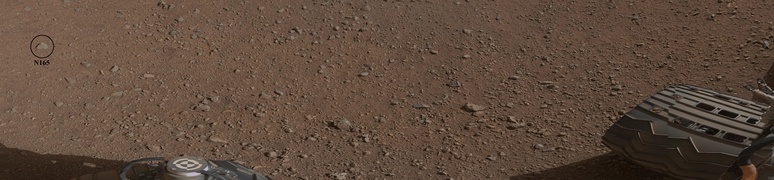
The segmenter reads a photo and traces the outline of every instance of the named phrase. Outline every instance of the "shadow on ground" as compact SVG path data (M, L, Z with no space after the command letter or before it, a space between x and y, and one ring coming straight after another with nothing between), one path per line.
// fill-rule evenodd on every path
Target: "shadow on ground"
M514 176L509 179L513 180L554 179L560 180L561 179L622 179L633 180L673 179L661 174L644 168L638 165L633 164L612 153L608 153L590 159L550 169L538 172Z
M59 155L46 155L24 150L9 148L0 143L0 180L24 180L28 179L33 180L50 180L63 179L68 180L82 175L111 170L116 170L121 168L126 162L93 158L81 156Z

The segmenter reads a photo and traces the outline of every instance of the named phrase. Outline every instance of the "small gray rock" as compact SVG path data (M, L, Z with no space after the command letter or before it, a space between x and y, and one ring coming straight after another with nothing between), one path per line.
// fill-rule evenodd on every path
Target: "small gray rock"
M151 151L155 152L159 152L161 149L161 147L157 145L153 145L149 144L145 146L147 147L145 148L147 148Z
M155 78L156 76L152 74L146 74L148 73L142 75L144 76L142 77L147 78Z
M613 89L611 90L618 91L623 90L622 86L620 85L616 85L610 89Z
M534 146L533 144L533 149L544 149L545 147L545 145L541 144L535 144Z
M220 96L211 96L207 98L209 99L208 100L214 103L216 103L220 102Z
M447 85L451 87L458 88L456 87L460 87L463 85L458 81L453 81L447 84Z
M60 107L64 105L64 103L62 102L56 101L58 102L53 103L58 107Z
M361 10L364 11L368 11L372 10L372 7L370 5L366 5L362 7Z
M94 168L98 167L97 166L96 164L87 162L84 162L83 165L87 167Z
M70 84L72 84L76 83L75 79L67 77L63 78Z
M85 67L90 67L91 65L91 63L87 62L81 62L81 65Z
M113 93L110 95L116 97L123 96L124 95L124 91L118 91Z
M427 109L431 107L430 105L421 103L419 104L415 104L413 107L416 109Z
M337 180L343 180L347 179L348 173L332 173L329 175Z
M213 136L210 136L208 139L208 141L217 143L221 143L225 144L228 143L226 140Z
M470 112L476 112L481 111L486 109L487 107L474 104L470 103L466 103L462 108L464 110Z
M196 105L193 108L195 111L206 112L210 111L211 107L210 106L205 104L200 103Z
M275 158L279 157L279 154L278 153L274 151L269 151L271 152L268 152L265 154L266 156L271 158Z
M345 119L341 119L334 121L333 124L334 127L340 130L351 130L353 125L352 124L349 120Z
M110 70L110 71L115 73L116 72L120 69L119 68L118 66L112 66Z
M43 42L39 43L36 47L36 49L42 50L46 50L50 48L50 47L47 43Z

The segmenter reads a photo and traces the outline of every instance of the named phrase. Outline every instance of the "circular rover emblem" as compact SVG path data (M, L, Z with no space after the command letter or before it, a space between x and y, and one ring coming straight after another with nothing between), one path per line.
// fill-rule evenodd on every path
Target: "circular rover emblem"
M197 161L189 159L179 159L175 161L174 160L173 164L175 168L186 171L195 170L200 168L204 165Z
M201 171L205 169L209 166L206 160L196 157L176 157L178 158L174 158L167 162L167 169L175 173L191 173Z

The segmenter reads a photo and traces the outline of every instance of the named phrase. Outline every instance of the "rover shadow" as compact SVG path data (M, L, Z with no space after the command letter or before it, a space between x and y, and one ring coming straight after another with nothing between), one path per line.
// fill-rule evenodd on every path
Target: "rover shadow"
M60 179L68 180L82 175L111 170L116 170L121 168L127 162L94 158L81 156L61 155L46 155L24 150L9 148L0 143L0 180L23 180L28 179L32 180L45 179L49 179L53 180Z
M542 171L510 177L511 180L524 180L551 179L551 180L568 179L625 179L629 180L634 179L650 180L655 179L673 179L660 173L646 169L638 165L631 163L612 153L607 153L593 158L570 164Z

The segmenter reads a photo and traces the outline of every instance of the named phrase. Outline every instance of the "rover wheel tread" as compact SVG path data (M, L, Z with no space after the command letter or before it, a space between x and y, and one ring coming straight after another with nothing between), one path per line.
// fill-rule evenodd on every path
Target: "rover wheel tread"
M616 153L635 163L680 179L719 179L723 177L728 177L729 169L733 168L738 153L756 139L756 135L762 133L762 124L759 119L766 106L742 99L705 89L687 85L676 85L655 94L628 112L611 126L605 133L602 139L603 144ZM766 162L771 155L771 150L760 150L751 159L753 163L760 164Z

